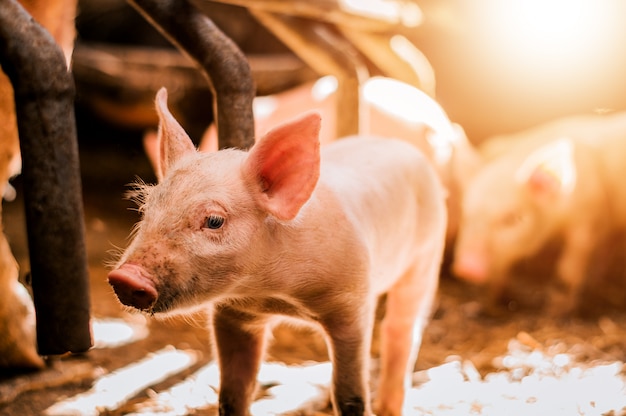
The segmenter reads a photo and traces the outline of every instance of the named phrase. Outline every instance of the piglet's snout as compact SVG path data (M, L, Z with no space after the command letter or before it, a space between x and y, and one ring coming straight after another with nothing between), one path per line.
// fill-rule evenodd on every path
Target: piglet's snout
M124 264L118 268L112 271L108 275L108 279L109 283L113 288L120 301L125 305L133 307L142 310L149 310L157 300L158 294L156 289L151 280L146 277L146 273L140 266L129 264Z

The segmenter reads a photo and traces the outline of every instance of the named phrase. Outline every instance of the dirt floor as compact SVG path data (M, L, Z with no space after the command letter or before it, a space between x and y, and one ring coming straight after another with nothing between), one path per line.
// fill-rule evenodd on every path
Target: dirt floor
M589 317L555 321L538 312L514 306L495 317L483 314L478 300L479 290L447 277L442 277L437 307L426 331L416 368L414 414L502 414L496 402L505 400L507 414L626 414L625 400L614 400L625 396L623 364L626 359L626 315L624 311L610 310ZM150 353L171 345L177 349L195 352L197 363L163 381L144 389L129 401L112 410L100 409L100 414L119 415L140 411L144 401L167 389L210 362L211 352L208 336L200 316L189 319L147 320L148 336L132 343L112 348L95 348L84 355L49 358L49 368L42 372L0 376L0 415L40 415L56 402L89 390L97 377L136 362ZM126 246L126 238L137 217L132 202L122 199L127 185L138 175L148 181L154 180L149 165L142 152L139 135L105 130L88 138L80 137L84 193L85 218L93 316L98 319L113 317L132 322L142 321L121 308L106 281L106 263L114 258L110 250ZM279 327L268 354L268 360L292 365L327 360L324 344L316 334ZM23 276L28 270L22 201L18 198L15 202L5 203L4 224ZM532 376L554 381L558 386L553 390L539 386L553 397L545 399L537 392L526 395L519 390L512 394L510 389L529 383ZM592 384L613 401L601 407L600 398L582 399L575 389L586 384L571 384L573 380L596 380ZM550 403L549 411L523 410L515 411L514 404L538 406L542 400ZM323 404L310 411L292 410L283 414L332 414ZM215 406L186 411L195 414L215 414ZM590 378L592 368L600 368L608 378ZM496 387L497 375L502 375L507 383ZM580 399L583 403L574 404L574 411L567 405ZM150 414L181 414L152 411ZM14 184L20 194L19 178Z

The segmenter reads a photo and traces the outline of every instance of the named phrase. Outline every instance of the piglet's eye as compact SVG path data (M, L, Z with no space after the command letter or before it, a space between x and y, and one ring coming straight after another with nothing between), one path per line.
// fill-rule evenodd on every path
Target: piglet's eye
M204 228L213 229L218 229L222 227L225 221L225 218L217 215L209 215L205 220L204 224Z

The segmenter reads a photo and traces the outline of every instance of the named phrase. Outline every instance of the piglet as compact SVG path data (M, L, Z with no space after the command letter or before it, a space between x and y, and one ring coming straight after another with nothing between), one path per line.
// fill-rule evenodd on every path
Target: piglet
M557 137L552 140L529 141L522 147L518 146L487 163L472 180L464 195L462 221L455 252L453 268L455 275L474 282L488 284L492 304L498 302L507 287L513 266L521 260L534 260L541 251L556 241L562 241L562 249L555 263L555 280L548 299L548 310L555 315L565 315L576 311L584 300L584 288L592 275L600 277L608 271L598 267L599 254L606 251L606 244L613 236L626 229L626 188L623 183L626 172L626 143L620 134L586 134L581 130L576 137Z
M445 193L431 165L415 147L401 141L359 137L339 141L319 149L320 116L311 112L268 131L248 152L232 149L208 153L197 152L187 135L167 109L165 89L157 93L160 151L157 186L139 185L138 197L142 217L133 240L108 278L121 303L154 315L208 308L211 312L213 332L221 374L219 409L221 415L246 415L253 397L269 324L278 317L294 318L317 325L324 332L334 370L331 397L336 415L371 415L368 362L377 298L387 292L386 316L382 324L381 371L375 407L378 415L400 415L405 405L404 396L436 293L446 227Z

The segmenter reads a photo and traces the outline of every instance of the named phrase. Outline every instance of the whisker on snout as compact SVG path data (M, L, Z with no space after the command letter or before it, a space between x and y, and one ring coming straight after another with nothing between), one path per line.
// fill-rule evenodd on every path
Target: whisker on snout
M154 185L148 184L141 179L142 178L137 177L135 181L127 185L129 189L125 194L125 198L133 202L137 205L136 211L143 212L143 207L145 204L148 196Z

